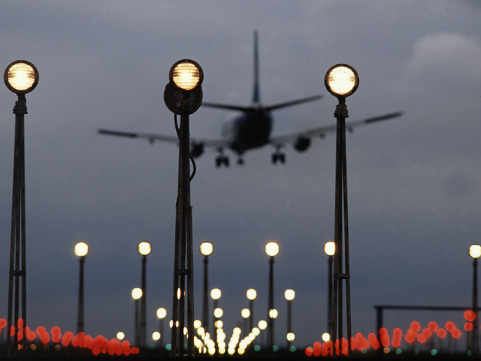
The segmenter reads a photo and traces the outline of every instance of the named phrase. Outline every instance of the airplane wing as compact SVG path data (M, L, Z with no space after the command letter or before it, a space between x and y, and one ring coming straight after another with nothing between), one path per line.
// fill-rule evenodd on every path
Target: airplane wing
M149 133L139 133L119 131L103 129L98 129L98 134L105 135L122 137L131 138L135 138L144 139L148 141L152 144L156 141L160 141L174 144L178 144L178 138L175 136L171 136L159 134ZM228 140L222 139L217 140L196 138L191 138L191 143L194 147L199 145L203 147L212 148L222 148L227 147L231 144Z
M277 136L270 139L269 143L277 147L281 147L288 143L294 143L300 139L310 139L316 137L324 138L326 134L332 133L336 133L336 125L334 124L332 125L310 129L301 132L285 135ZM396 118L401 116L405 113L400 111L401 112L395 112L351 122L346 122L346 129L350 132L352 132L354 128L371 124L377 122L383 121Z
M225 104L217 103L203 102L202 105L204 107L216 108L218 109L231 110L245 112L253 111L256 110L252 107L248 106L244 106Z
M291 101L276 104L267 106L264 107L265 110L270 111L301 104L321 99L324 96L320 95L315 95L317 96L314 96L298 99Z

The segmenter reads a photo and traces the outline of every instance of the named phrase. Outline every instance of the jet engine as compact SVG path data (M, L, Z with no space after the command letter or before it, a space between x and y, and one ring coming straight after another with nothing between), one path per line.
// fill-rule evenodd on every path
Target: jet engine
M201 156L203 154L204 150L204 144L202 143L193 143L191 147L191 154L193 158L197 158Z
M310 138L303 136L299 136L295 142L294 147L298 152L303 152L307 150L310 146L311 142Z

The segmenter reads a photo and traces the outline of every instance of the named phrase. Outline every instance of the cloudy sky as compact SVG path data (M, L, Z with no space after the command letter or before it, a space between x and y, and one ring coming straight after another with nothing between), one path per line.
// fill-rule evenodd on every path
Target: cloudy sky
M481 103L481 8L476 1L424 0L362 1L307 0L297 1L132 1L114 0L71 2L48 0L39 2L6 0L0 15L0 63L4 67L15 59L28 59L38 66L41 82L29 96L26 128L27 233L29 316L32 324L75 329L78 265L72 251L75 240L87 240L91 246L86 266L86 331L111 337L121 328L132 338L133 310L129 289L140 284L140 260L135 250L138 239L152 239L153 251L148 263L148 301L149 331L155 327L153 316L157 306L170 307L177 173L176 146L98 136L97 127L174 135L172 115L163 104L162 94L171 64L185 56L197 60L205 71L204 98L209 101L249 104L252 90L252 31L259 29L262 101L267 104L320 93L327 94L321 101L276 112L274 135L333 123L334 100L320 82L329 66L339 62L352 64L360 73L360 87L349 100L350 120L400 110L407 111L403 118L359 129L347 138L351 240L353 322L354 332L374 330L374 304L468 305L471 292L471 264L466 247L480 237L479 216L481 209L479 142ZM211 284L224 290L225 323L229 333L245 305L244 290L253 286L259 293L255 318L266 317L267 260L262 248L266 239L279 239L281 250L276 260L276 302L281 314L276 335L279 343L285 331L285 305L281 296L285 288L295 288L294 327L301 345L318 339L326 324L326 260L321 253L321 242L333 238L335 137L314 141L308 153L298 154L289 146L286 166L270 165L271 147L247 153L245 166L217 170L214 165L215 153L206 152L197 162L198 172L192 184L197 308L200 312L201 260L197 251L201 239L213 240L216 252L211 258ZM0 172L0 227L4 252L0 257L1 316L6 315L14 124L12 111L16 97L2 86L0 90ZM221 126L236 114L201 108L192 118L192 136L214 138L221 136ZM406 327L411 319L446 321L453 318L461 327L462 315L411 313L386 316L387 327Z

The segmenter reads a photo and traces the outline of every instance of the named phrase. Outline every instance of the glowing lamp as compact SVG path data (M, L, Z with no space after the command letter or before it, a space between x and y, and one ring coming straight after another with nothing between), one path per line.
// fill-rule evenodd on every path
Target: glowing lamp
M325 76L325 85L329 92L335 96L344 98L349 96L353 94L356 90L359 84L359 78L357 73L355 69L350 66L346 64L338 64L331 67L327 72Z
M330 334L328 332L324 332L321 336L322 341L325 342L329 342L330 340Z
M265 252L268 256L272 257L276 256L279 252L279 247L278 242L274 241L270 241L265 244Z
M216 320L214 324L215 327L219 329L221 329L223 326L223 321L221 320Z
M214 300L219 300L221 297L222 293L220 289L218 288L213 288L210 293L211 298Z
M152 340L155 342L159 341L161 339L161 335L159 331L156 331L152 332Z
M276 319L278 317L278 313L277 309L274 308L269 310L269 318L274 319Z
M284 293L284 296L287 301L293 301L295 298L295 291L292 289L286 289Z
M476 319L476 315L474 311L470 310L466 310L464 313L464 317L466 321L471 322L472 322Z
M295 333L291 332L288 332L286 335L286 340L289 342L293 342L295 339Z
M255 289L251 288L246 290L246 298L251 301L255 300L257 296L257 291Z
M200 249L201 254L205 256L209 256L213 253L214 249L214 245L210 242L208 241L201 242Z
M477 259L481 256L481 246L476 244L477 245L471 245L469 248L469 254L472 258Z
M266 321L264 320L260 320L258 323L258 327L260 330L264 330L266 329L268 325Z
M219 307L215 308L213 312L214 316L214 317L219 318L221 318L223 315L223 309Z
M22 60L17 60L8 65L4 73L4 80L6 85L9 90L17 94L25 94L30 92L37 86L39 77L38 72L34 65L28 61Z
M329 256L333 256L335 255L336 247L336 243L333 241L328 241L324 243L324 250L325 254Z
M150 254L151 252L151 246L150 242L146 241L140 241L138 244L138 251L142 256L146 256Z
M116 336L117 340L121 341L124 340L126 335L125 334L123 331L118 331L120 332L117 332Z
M200 320L194 320L194 329L198 329L201 328L202 324Z
M86 242L82 241L78 242L77 242L74 247L74 252L76 256L81 257L85 257L88 253L88 245Z
M142 289L137 287L138 288L133 288L131 292L131 296L133 300L140 300L138 299L142 298L143 293Z
M191 91L203 82L203 73L202 69L199 64L192 60L188 59L184 59L175 63L172 67L169 74L169 80L175 84L179 88L185 91Z
M249 318L251 313L250 314L250 310L247 308L243 308L241 311L241 317L245 319Z
M163 307L159 307L156 311L156 316L160 321L160 319L164 319L167 315L167 310Z

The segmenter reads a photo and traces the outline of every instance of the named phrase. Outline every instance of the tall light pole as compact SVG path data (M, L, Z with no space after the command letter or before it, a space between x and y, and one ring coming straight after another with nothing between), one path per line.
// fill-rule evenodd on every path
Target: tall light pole
M142 256L141 269L141 287L143 294L141 301L140 327L140 346L145 348L146 342L146 303L147 293L146 270L147 257L151 252L151 243L148 241L140 241L137 246L138 252Z
M26 335L27 315L26 290L26 232L25 209L25 156L24 133L24 117L27 112L26 99L25 95L30 92L37 86L39 79L38 71L32 63L24 60L17 60L8 65L4 73L4 81L8 89L17 95L17 100L13 109L15 116L15 130L13 172L12 205L11 214L10 252L7 329L9 331L14 324L16 328L20 313L23 320L23 334ZM10 355L18 349L18 340L15 333L12 348L11 337L7 332L7 354Z
M333 313L333 269L333 259L336 252L336 243L333 241L328 241L324 243L324 252L328 257L328 287L327 322L327 328L329 335L334 335L333 326L335 316Z
M134 316L134 338L135 344L138 348L140 345L140 337L139 316L139 300L143 297L143 293L142 289L137 287L138 288L133 288L131 292L131 296L134 301L134 309L135 307Z
M209 288L208 273L208 257L212 254L214 250L214 246L211 242L207 241L203 241L200 245L200 252L204 257L203 261L204 267L204 272L203 295L203 307L202 320L202 324L204 328L208 333L209 330L209 297L208 292Z
M265 252L269 257L269 280L268 287L269 291L268 296L268 308L267 312L269 343L270 350L271 352L274 344L274 323L275 317L270 317L270 313L274 308L274 258L279 252L279 246L278 242L274 241L268 241L265 245Z
M75 244L74 249L74 254L78 257L79 261L79 281L78 296L77 319L77 333L85 331L84 316L84 269L85 259L88 253L89 249L88 245L85 241L80 241Z
M295 334L293 337L292 324L292 303L295 298L295 291L292 289L286 289L284 292L284 298L286 299L287 303L287 327L286 338L288 342L288 348L290 347L292 342L295 338Z
M194 319L193 247L192 242L192 208L190 202L190 183L195 173L195 164L190 153L190 136L189 115L195 112L200 106L202 102L202 90L203 72L199 64L189 59L184 59L175 63L171 68L169 74L169 82L164 89L164 100L166 105L174 114L175 125L178 137L179 149L178 191L176 209L175 245L172 313L173 320L179 320L179 328L175 323L172 329L172 352L174 356L184 356L184 350L183 333L185 321L185 294L187 294L187 324L188 334L192 337L188 337L188 355L194 356L194 329L193 325ZM190 173L190 161L194 164L194 174ZM180 127L177 122L177 115L180 115ZM181 297L176 297L179 289Z
M248 319L250 319L251 313L249 309L250 308L242 308L241 311L241 317L243 320L243 331L247 334L253 329L251 328L250 327L250 322L248 327Z
M164 319L166 318L167 314L167 310L163 307L159 307L156 311L156 316L159 321L159 331L161 335L161 338L160 345L163 346L165 342L164 325Z
M479 351L478 326L479 328L478 315L478 286L477 273L478 259L481 255L481 246L477 244L469 246L469 254L473 259L473 276L472 299L472 309L475 314L475 318L473 323L472 340L472 351L473 355L477 355Z
M352 331L351 320L350 275L349 238L348 215L347 168L346 145L346 134L345 120L348 116L348 112L345 100L356 91L359 83L359 78L355 69L348 65L344 64L337 64L330 68L327 72L324 79L325 85L328 91L332 94L337 97L338 101L334 115L337 119L336 140L336 171L335 194L335 221L334 240L336 243L336 252L334 262L335 271L334 278L334 295L335 299L333 312L336 316L334 322L333 342L337 339L341 340L343 336L343 282L345 279L346 287L346 319L348 347L349 353Z
M254 300L255 300L257 296L257 292L254 288L250 288L246 290L246 297L249 301L249 309L250 313L249 318L249 328L251 331L254 327Z

